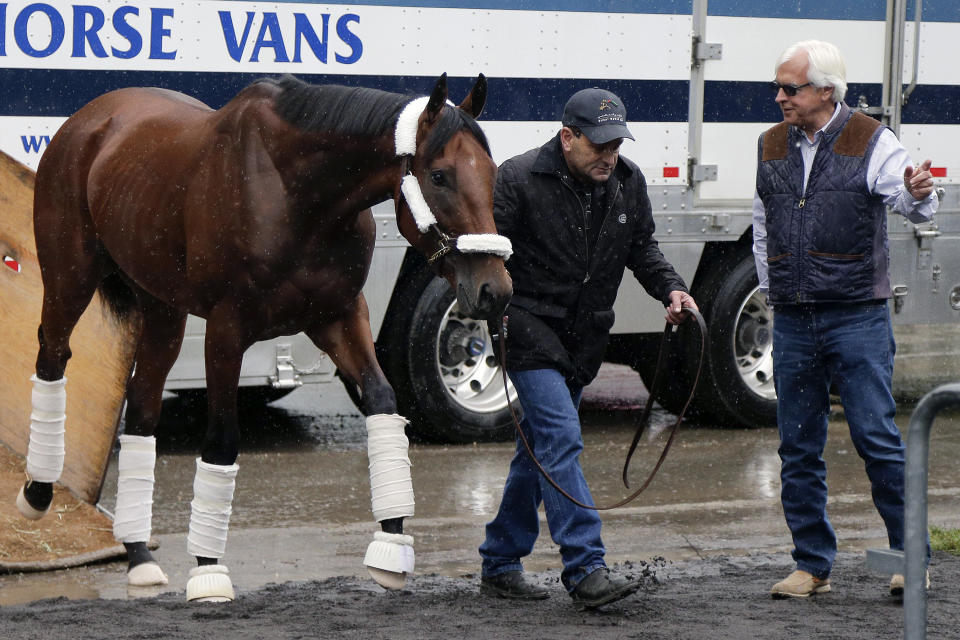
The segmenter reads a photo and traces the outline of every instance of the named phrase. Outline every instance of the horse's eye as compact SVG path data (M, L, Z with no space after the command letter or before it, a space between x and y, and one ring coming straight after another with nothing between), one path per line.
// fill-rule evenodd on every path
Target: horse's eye
M430 175L432 183L436 186L444 186L446 183L446 179L442 171L433 170Z

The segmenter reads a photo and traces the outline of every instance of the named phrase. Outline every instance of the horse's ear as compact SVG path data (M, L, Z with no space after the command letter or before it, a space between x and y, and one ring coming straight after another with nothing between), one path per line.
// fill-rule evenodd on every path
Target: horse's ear
M459 106L462 109L471 114L474 119L479 118L485 104L487 93L487 81L484 75L480 73L470 93Z
M438 79L432 92L425 111L427 116L427 121L431 122L435 120L442 110L446 101L448 96L447 81L447 74L443 73Z

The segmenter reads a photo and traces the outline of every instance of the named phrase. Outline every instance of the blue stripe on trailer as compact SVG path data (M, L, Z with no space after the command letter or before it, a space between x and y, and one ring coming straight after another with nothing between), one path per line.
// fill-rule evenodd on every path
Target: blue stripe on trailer
M707 81L705 86L703 122L779 122L782 118L781 111L774 101L772 93L765 82ZM901 123L907 125L930 124L947 124L954 125L960 122L960 85L918 85L902 110ZM852 106L857 106L863 97L866 104L873 107L880 106L883 87L878 83L849 83L845 101Z
M0 69L0 87L24 87L20 90L0 90L0 116L68 116L96 97L115 89L134 86L154 86L184 92L216 108L221 107L244 87L258 78L279 74L134 71L49 70L45 69ZM581 80L530 78L489 78L490 91L482 119L513 121L522 120L545 121L559 120L565 100L578 89L601 85L619 94L629 107L632 121L687 121L688 83L682 80L666 81ZM328 83L373 87L391 92L425 95L432 90L437 76L384 76L297 74L301 79L315 84ZM451 77L448 82L451 101L466 97L475 79Z
M155 86L181 91L218 109L249 83L268 74L250 73L231 73L17 69L0 69L0 116L67 117L94 98L117 88L133 86ZM688 111L688 82L683 80L633 80L518 78L489 77L488 100L481 119L497 121L559 121L563 105L571 94L582 88L601 86L619 95L627 105L629 120L635 122L686 122ZM766 82L708 81L705 85L703 122L778 122L781 115ZM960 87L951 85L919 85L904 108L902 118L903 124L955 124L960 121ZM301 79L314 83L331 83L374 87L393 92L426 95L437 78L424 76L404 76L314 75L300 74ZM847 103L856 106L862 94L870 106L880 105L881 85L852 83L848 88ZM459 100L467 94L475 79L454 77L449 79L450 99Z
M767 0L708 0L708 15L765 18L886 21L887 0L793 0L778 2ZM955 22L960 21L960 3L955 0L923 0L922 11L922 21ZM915 0L907 0L906 17L909 22L913 19L915 8Z
M396 6L418 8L438 8L492 10L515 10L632 13L679 15L691 15L693 0L483 0L472 2L466 7L463 2L449 0L353 0L347 6ZM772 0L708 0L708 15L762 18L838 20L862 20L885 21L887 0L786 0L779 2ZM960 3L955 0L923 0L923 21L960 22ZM907 20L913 19L914 0L907 2ZM274 0L286 3L303 3L311 0ZM321 0L315 3L331 4ZM253 2L263 0L244 0Z

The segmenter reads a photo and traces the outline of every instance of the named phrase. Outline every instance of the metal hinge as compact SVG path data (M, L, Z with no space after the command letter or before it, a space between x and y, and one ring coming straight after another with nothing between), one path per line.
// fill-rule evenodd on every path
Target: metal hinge
M915 226L914 230L915 236L918 240L919 246L917 256L917 270L924 270L929 269L932 259L933 249L933 245L935 238L943 234L935 223L926 223L924 224Z
M291 344L276 344L276 374L270 378L272 388L294 388L302 385L291 355Z
M942 267L938 264L933 264L931 271L931 276L932 284L930 292L934 294L939 293L939 282L941 278L942 274Z
M722 59L722 53L723 45L720 43L710 43L701 41L699 36L694 36L692 46L692 64L697 67L703 60L718 60Z
M855 110L867 115L874 116L891 116L893 112L893 108L890 106L870 106L865 95L860 95L856 106Z
M731 219L731 215L727 213L713 213L710 218L710 226L714 229L721 229L729 232L729 227Z
M718 178L718 165L712 164L698 164L695 159L691 158L688 161L688 175L692 184L707 181L716 181Z
M894 313L900 313L904 304L905 298L908 294L909 290L907 285L899 284L901 285L893 285L892 292L894 299Z

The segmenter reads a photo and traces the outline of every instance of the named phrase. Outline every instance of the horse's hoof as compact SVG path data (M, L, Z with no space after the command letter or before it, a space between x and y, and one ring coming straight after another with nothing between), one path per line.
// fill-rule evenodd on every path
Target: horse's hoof
M368 547L364 560L364 564L371 576L381 587L391 590L400 590L405 584L407 575L413 573L414 567L414 560L413 537L408 535L386 533L381 531L374 534L374 539Z
M187 600L191 602L229 602L235 599L234 591L227 567L222 565L203 565L191 569L186 591Z
M156 562L145 562L134 567L128 571L128 585L138 587L164 585L168 585L168 578Z
M367 566L368 573L378 585L388 590L394 591L402 589L405 585L406 581L406 573L401 573L391 572Z
M30 505L24 493L25 487L22 485L16 500L16 505L20 513L26 518L30 520L40 520L50 509L49 503L44 510L39 510Z

